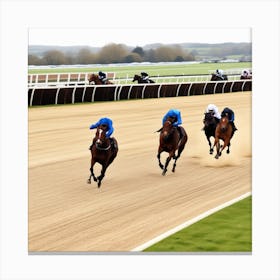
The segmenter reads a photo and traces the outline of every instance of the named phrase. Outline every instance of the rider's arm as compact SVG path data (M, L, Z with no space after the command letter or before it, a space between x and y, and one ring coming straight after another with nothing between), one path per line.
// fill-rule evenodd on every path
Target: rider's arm
M183 124L182 123L181 115L180 112L177 114L177 121L173 124L176 126Z

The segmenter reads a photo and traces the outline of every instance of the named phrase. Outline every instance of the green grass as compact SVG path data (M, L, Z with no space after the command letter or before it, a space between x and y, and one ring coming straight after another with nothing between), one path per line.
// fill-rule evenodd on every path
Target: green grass
M252 198L251 196L226 208L221 210L169 237L161 241L146 249L145 252L252 252Z
M82 68L69 68L59 69L55 68L47 69L29 69L28 72L29 74L44 73L68 73L97 72L101 70L108 72L115 72L117 78L124 78L129 77L133 77L134 74L138 74L142 71L148 72L150 76L177 75L192 75L209 74L208 71L210 70L214 70L219 68L225 70L237 68L251 68L251 62L238 62L236 63L209 63L187 64L181 64L159 65L140 65L120 66L122 65L112 67L104 66L105 67Z

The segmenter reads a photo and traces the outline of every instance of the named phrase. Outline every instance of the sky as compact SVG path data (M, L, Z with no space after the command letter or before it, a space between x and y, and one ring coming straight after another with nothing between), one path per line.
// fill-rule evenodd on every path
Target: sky
M251 28L194 28L190 29L182 28L143 28L127 28L123 29L117 28L92 29L88 28L66 28L62 29L58 28L30 28L28 33L29 45L52 45L67 46L84 45L96 47L101 47L110 43L123 44L130 46L142 46L153 43L171 44L186 43L213 43L236 42L251 42Z

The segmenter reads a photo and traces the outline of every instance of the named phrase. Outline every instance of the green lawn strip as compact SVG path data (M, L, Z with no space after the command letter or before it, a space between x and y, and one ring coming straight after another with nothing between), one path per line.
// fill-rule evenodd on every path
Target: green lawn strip
M97 72L101 70L107 72L116 72L116 78L126 78L127 76L131 78L134 74L138 74L142 71L148 72L151 77L155 76L153 77L168 75L196 75L209 74L209 70L221 69L226 70L237 68L243 69L252 67L252 62L237 62L235 63L209 63L187 64L150 65L137 65L121 66L123 65L115 66L107 66L107 65L89 68L90 67L82 68L67 68L33 69L28 69L28 74L66 73L70 73Z
M252 252L252 197L250 196L209 216L198 222L163 240L144 250L144 252Z

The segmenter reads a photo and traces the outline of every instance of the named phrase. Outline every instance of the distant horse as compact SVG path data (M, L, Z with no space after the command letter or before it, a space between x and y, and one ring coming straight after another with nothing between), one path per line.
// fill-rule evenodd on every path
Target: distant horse
M155 83L154 81L150 79L144 80L141 76L136 74L136 76L135 74L132 82L138 81L138 84L149 83Z
M204 126L204 131L208 142L210 147L209 153L212 154L213 154L213 151L214 145L212 146L210 139L210 137L214 137L215 139L215 133L216 127L219 121L216 117L215 118L212 112L208 112L203 115L205 115L203 120Z
M252 75L249 75L245 76L241 75L240 78L240 80L247 79L251 80L252 79Z
M95 138L93 139L93 143L91 147L91 164L90 171L91 173L88 180L88 183L91 184L91 177L93 178L95 182L97 182L99 188L102 180L105 175L106 170L108 167L113 161L117 155L118 151L118 146L117 142L115 138L110 139L106 137L106 126L102 125L97 128ZM93 167L97 161L102 167L100 176L96 177L94 174L93 169Z
M232 125L229 121L228 116L223 116L220 121L217 125L215 132L215 139L214 146L216 146L216 150L217 152L215 156L216 160L217 159L222 155L222 151L226 148L224 147L228 147L226 152L229 153L230 153L230 145L231 145L230 141L233 135L234 134ZM222 141L224 142L222 146L220 144L220 140L224 140Z
M222 75L223 79L219 76L215 75L217 74L212 74L211 81L219 81L228 80L228 79L227 75Z
M172 158L175 160L173 165L172 172L175 172L176 163L182 152L188 139L187 133L183 127L179 127L179 129L181 129L182 136L180 139L180 134L177 128L172 125L172 121L169 120L171 119L167 119L167 120L163 125L163 127L159 130L160 134L158 152L157 156L160 168L163 169L162 175L166 175L167 169L169 163ZM166 152L170 154L169 155L166 160L165 165L162 164L160 159L160 155L162 152ZM175 155L176 150L177 151L177 155Z
M92 75L91 73L88 79L89 84L91 84L93 81L95 85L103 85L103 84L99 78L98 75L97 75L93 73ZM105 83L105 85L110 84L114 84L108 80L106 80Z

